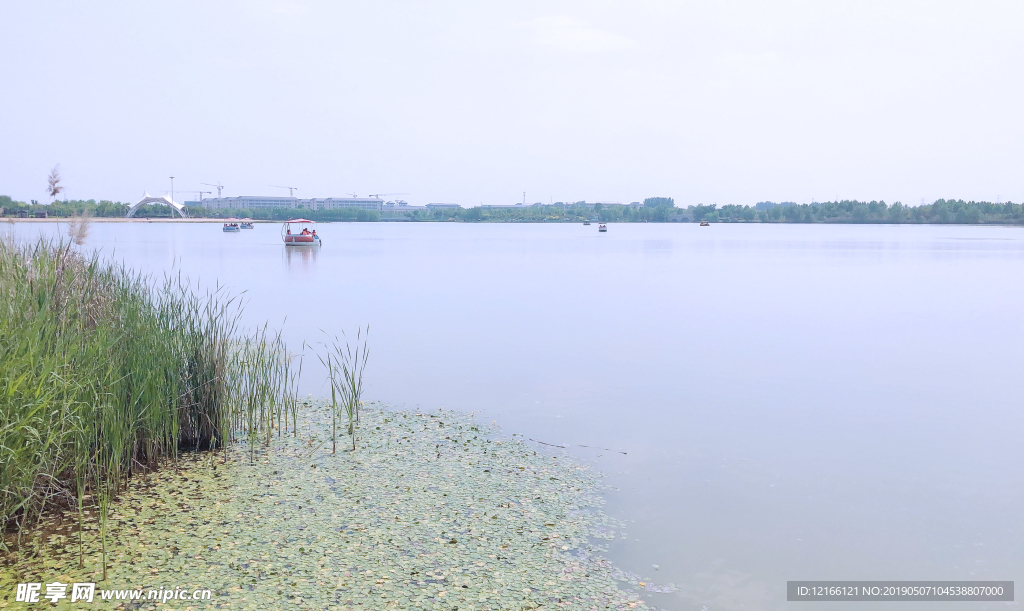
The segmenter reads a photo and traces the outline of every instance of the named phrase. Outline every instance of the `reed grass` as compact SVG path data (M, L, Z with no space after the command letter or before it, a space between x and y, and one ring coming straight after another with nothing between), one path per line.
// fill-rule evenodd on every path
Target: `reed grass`
M90 210L85 210L68 220L68 236L75 244L80 246L84 244L87 238L89 233L92 214Z
M332 430L332 452L336 452L337 419L342 409L348 421L348 433L351 438L352 450L356 451L356 427L359 423L359 408L362 402L364 372L369 357L368 344L369 325L365 332L359 327L353 348L347 337L344 337L344 348L341 341L336 335L330 343L322 344L326 353L317 355L328 371L328 380L331 386Z
M263 328L247 335L238 327L241 303L218 286L201 294L180 274L157 281L121 265L79 253L70 243L41 241L30 244L0 240L0 528L22 532L53 504L76 511L81 532L85 505L96 508L103 542L110 504L132 475L155 468L161 460L177 458L180 451L217 448L243 434L249 438L251 459L257 442L269 443L273 430L289 412L296 421L298 375L292 371L290 356L280 335Z

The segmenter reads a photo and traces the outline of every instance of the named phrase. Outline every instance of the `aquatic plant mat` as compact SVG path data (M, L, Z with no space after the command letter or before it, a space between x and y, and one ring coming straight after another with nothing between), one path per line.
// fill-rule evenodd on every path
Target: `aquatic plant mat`
M518 440L497 439L497 431L462 413L445 410L427 412L393 411L373 403L362 408L354 452L346 449L331 455L331 416L325 402L309 400L300 410L297 434L274 435L270 446L258 448L250 465L250 447L243 440L221 451L187 454L155 471L135 478L111 508L108 579L101 583L99 542L94 520L86 520L85 567L80 569L76 521L49 517L0 568L0 607L21 608L23 603L13 602L17 582L50 582L97 582L97 588L162 588L212 589L212 600L118 603L122 608L245 609L442 609L449 610L580 609L648 609L637 593L618 587L623 574L598 555L603 549L592 541L613 538L621 524L601 513L600 478L588 466L567 456L553 456Z

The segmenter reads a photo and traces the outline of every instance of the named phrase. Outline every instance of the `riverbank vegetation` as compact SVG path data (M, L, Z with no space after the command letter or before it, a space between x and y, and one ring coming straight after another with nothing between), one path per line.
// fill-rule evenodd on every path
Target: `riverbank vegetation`
M937 200L933 204L910 207L897 202L891 205L883 201L860 202L851 200L805 204L761 202L753 206L727 205L696 205L679 208L668 198L650 198L640 205L598 204L589 207L581 203L504 207L480 207L432 212L415 212L409 220L485 222L578 222L588 219L596 219L602 222L700 222L799 223L951 224L1024 224L1024 211L1021 204L981 202L957 200Z
M843 200L808 204L761 202L754 205L693 205L678 208L672 198L654 197L632 204L588 204L584 202L561 202L520 206L478 207L382 213L374 210L352 209L314 211L288 208L248 210L192 208L188 212L195 218L252 218L256 220L285 220L300 215L318 222L372 222L386 220L433 222L581 222L592 218L605 222L696 222L801 223L950 224L1024 224L1024 207L1020 204L940 199L930 204L908 206L898 202ZM59 202L47 205L16 202L7 196L0 196L0 206L6 216L16 216L19 210L30 216L38 212L61 218L90 216L101 217L123 217L130 206L125 203L94 200ZM170 218L173 213L167 206L147 205L139 208L135 216L142 218Z
M930 224L1024 224L1024 209L1021 204L939 199L929 205L906 206L899 202L889 205L883 201L864 202L849 200L805 204L762 202L752 206L695 206L691 210L694 219L724 222L824 223Z
M135 474L146 472L187 450L217 448L241 433L253 444L270 442L271 430L295 421L294 376L282 339L264 329L248 336L238 328L239 303L218 288L199 295L183 276L167 276L160 283L120 265L82 255L69 244L41 241L30 245L0 241L0 456L0 527L9 532L26 530L49 508L59 507L77 514L80 523L88 507L104 533L111 502Z
M369 357L368 344L369 325L364 336L362 328L358 329L354 351L346 336L343 349L342 342L336 335L330 344L322 344L326 354L317 356L327 371L331 389L332 435L332 453L336 453L337 445L337 422L343 409L348 423L347 432L352 442L352 450L356 451L356 426L359 422L359 413L364 388L363 384L366 365Z
M39 212L45 212L48 217L65 218L85 217L108 218L118 218L125 217L131 204L123 202L84 200L55 201L49 204L17 202L8 196L0 195L0 216L16 217L20 212L30 217ZM245 209L216 209L190 208L189 213L191 217L216 219L233 218L251 218L255 220L278 220L282 221L301 216L320 222L342 222L346 221L369 222L381 220L380 211L359 209L346 209L313 211L300 209L278 208L249 210ZM173 218L178 215L169 206L157 204L148 204L139 207L133 215L137 218Z
M56 200L49 204L42 204L34 200L28 203L16 201L5 195L0 195L0 207L3 211L3 216L10 217L16 217L21 213L31 216L38 212L46 212L48 216L63 218L90 216L105 218L125 217L130 206L126 203L103 200L74 200L64 201ZM160 207L160 215L166 215L171 210L165 207Z

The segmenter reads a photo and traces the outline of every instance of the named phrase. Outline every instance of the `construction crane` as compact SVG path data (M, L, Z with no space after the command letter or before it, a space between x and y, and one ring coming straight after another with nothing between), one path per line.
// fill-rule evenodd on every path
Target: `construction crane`
M222 194L223 184L222 186L218 180L218 184L205 183L201 183L202 185L214 187L218 189L218 198L221 198Z
M293 197L294 195L293 196L294 191L299 189L296 187L285 186L275 185L268 185L272 187L287 189L289 190L289 197Z
M182 192L194 193L198 195L199 197L199 201L202 202L203 198L202 199L203 194L212 194L212 192L202 191L190 191L186 190Z
M385 193L381 194L371 194L367 196L370 197L375 197L379 198L384 196L401 195L407 195L410 193Z

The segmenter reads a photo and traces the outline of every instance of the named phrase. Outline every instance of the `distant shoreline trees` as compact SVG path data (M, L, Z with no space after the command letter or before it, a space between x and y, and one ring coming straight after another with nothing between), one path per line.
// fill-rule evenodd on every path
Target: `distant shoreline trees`
M645 208L667 207L671 208L675 206L674 199L670 197L651 197L644 199L643 203Z
M939 199L929 205L904 206L900 201L888 206L884 201L863 202L855 200L847 200L807 204L760 202L753 207L729 205L707 211L703 217L710 221L729 222L834 223L905 224L1024 224L1024 211L1021 204L982 202L947 199Z
M354 208L314 211L288 208L245 210L190 208L189 215L199 218L252 218L258 220L282 220L302 216L320 222L372 222L384 220L397 220L427 222L581 222L595 217L603 222L713 222L781 223L948 224L1024 224L1024 209L1021 204L940 199L928 205L906 206L899 202L890 205L883 201L864 202L851 200L806 204L762 202L753 205L692 205L685 208L676 207L673 198L657 197L644 199L644 205L605 204L589 208L581 202L502 207L477 207L408 212L403 218L383 218L379 211ZM5 216L16 216L21 209L29 216L45 210L50 217L67 218L89 216L100 218L125 217L130 204L121 202L86 200L55 201L47 205L32 202L28 204L0 195L0 208ZM173 213L168 206L149 205L138 208L135 217L169 218Z
M889 205L882 201L865 202L849 200L808 204L761 202L753 206L727 205L723 206L698 204L682 208L675 207L671 198L648 198L642 207L611 204L596 205L592 209L572 204L562 204L493 208L478 207L462 209L410 213L409 220L423 221L506 222L576 222L595 217L604 222L701 222L796 223L935 224L1024 224L1024 211L1021 204L940 199L929 205L910 207L899 202Z

